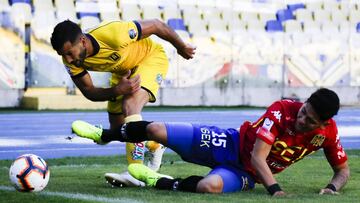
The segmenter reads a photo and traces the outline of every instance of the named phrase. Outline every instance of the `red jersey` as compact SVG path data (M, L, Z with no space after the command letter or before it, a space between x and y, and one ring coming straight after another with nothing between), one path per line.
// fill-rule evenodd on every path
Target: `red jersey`
M255 170L251 165L251 152L257 138L261 139L272 146L271 150L266 160L273 174L280 172L292 164L300 160L306 156L322 148L331 166L335 166L343 163L347 160L347 156L343 149L339 139L336 123L333 119L329 120L327 125L323 129L319 128L309 132L303 133L297 133L295 130L295 123L298 112L303 103L287 100L282 100L274 103L269 107L264 115L255 123L245 122L240 129L240 157L244 165L246 170L256 178Z

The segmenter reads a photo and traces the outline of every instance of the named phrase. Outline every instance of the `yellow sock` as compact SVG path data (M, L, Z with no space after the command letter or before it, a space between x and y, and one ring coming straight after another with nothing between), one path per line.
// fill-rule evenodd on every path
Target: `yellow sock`
M145 147L146 145L146 147L150 152L154 152L159 146L160 148L160 144L154 141L147 141Z
M128 164L137 163L143 163L145 151L145 142L142 142L138 143L126 143L126 155ZM141 121L142 120L142 116L139 114L136 114L128 116L124 119L125 121L125 123L137 121Z

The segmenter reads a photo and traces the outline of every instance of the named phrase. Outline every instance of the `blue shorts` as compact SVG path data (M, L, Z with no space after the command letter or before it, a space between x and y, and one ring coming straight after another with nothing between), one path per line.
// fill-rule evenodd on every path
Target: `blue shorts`
M165 123L167 131L168 147L170 148L180 155L185 161L205 166L212 168L209 174L216 174L221 176L224 184L223 188L223 192L231 192L250 189L254 187L254 182L250 175L244 171L239 158L239 132L235 129L230 128L228 129L222 129L215 126L200 125L187 123Z

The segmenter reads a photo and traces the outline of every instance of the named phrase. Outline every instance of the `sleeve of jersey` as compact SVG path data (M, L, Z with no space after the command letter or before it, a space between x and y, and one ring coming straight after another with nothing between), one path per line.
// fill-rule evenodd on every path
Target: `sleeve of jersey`
M66 70L71 77L80 77L86 73L88 72L84 69L80 67L77 67L73 65L68 63L63 59L63 63L66 69Z
M342 145L341 145L339 137L337 133L337 129L335 126L332 131L329 133L333 133L332 137L336 139L330 139L329 143L325 146L324 147L324 151L325 155L331 166L335 166L344 163L348 159L346 154L344 150Z
M114 48L120 47L124 47L131 43L136 41L140 39L141 37L141 28L140 24L136 21L124 22L118 21L114 21L107 25L106 29L107 31L101 33L103 39L107 42Z
M278 136L279 132L278 128L279 128L281 116L280 110L281 106L275 103L269 107L266 112L260 119L257 124L259 127L256 133L258 138L259 138L271 146L274 142L276 137ZM279 113L275 115L279 116L276 118L274 115L274 112L279 112Z

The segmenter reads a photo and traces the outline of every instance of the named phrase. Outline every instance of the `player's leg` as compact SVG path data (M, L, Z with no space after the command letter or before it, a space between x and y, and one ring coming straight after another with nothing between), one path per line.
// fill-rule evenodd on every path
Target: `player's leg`
M139 64L136 70L133 75L139 74L141 79L141 87L148 91L149 97L148 101L152 103L156 101L158 90L161 83L165 77L167 73L169 64L168 63L168 59L165 54L161 47L157 47L150 55ZM149 167L156 171L160 169L161 162L163 154L166 148L158 143L154 141L148 141L144 143L148 151L146 152L148 159L145 161Z

